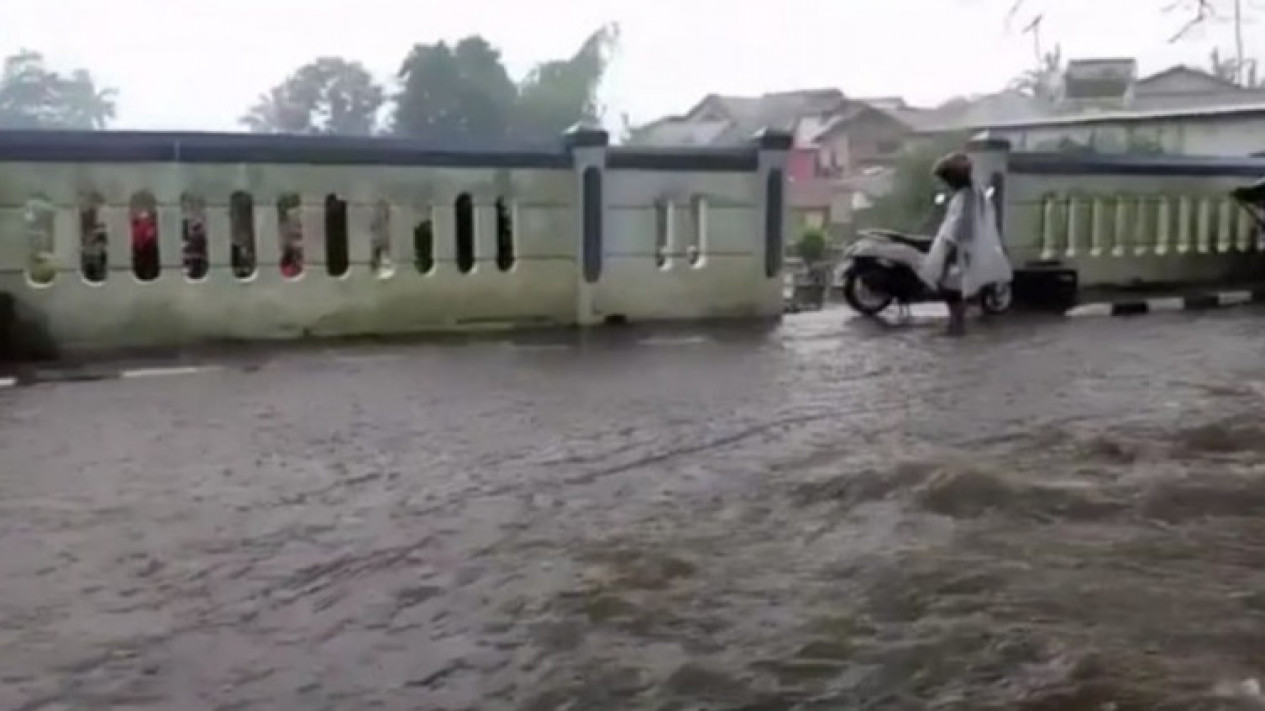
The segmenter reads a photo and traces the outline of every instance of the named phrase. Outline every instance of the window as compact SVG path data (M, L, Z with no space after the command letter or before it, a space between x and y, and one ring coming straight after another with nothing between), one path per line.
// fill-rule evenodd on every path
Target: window
M230 267L235 277L242 280L253 278L257 268L257 249L256 242L253 198L248 192L236 191L230 195Z
M161 260L159 240L159 227L157 215L157 201L151 192L143 190L133 194L130 203L130 219L132 266L133 273L139 281L148 282L156 280L161 272Z
M104 204L104 198L97 192L82 195L79 208L80 224L80 270L85 281L94 284L102 283L106 279L108 263L108 232L99 212Z
M495 204L496 222L496 263L500 271L509 271L515 264L515 258L513 209L506 202L503 198L498 198Z
M433 215L433 208L428 206L424 211L425 217L416 224L413 231L414 255L414 263L418 272L422 274L430 274L435 266Z
M473 205L471 197L468 193L462 193L456 199L454 205L456 229L456 261L458 269L463 274L469 273L474 270L476 260L474 239L475 235L475 223Z
M347 202L334 193L326 196L324 207L325 256L327 274L336 277L346 276L349 269L349 240L348 209Z

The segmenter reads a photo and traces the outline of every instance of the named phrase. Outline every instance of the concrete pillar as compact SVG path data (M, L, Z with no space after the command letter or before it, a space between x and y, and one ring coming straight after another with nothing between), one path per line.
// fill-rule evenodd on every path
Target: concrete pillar
M758 203L762 222L761 234L764 246L764 276L766 280L776 279L779 285L778 292L780 300L783 259L789 225L789 204L785 171L788 155L794 141L794 135L788 132L765 129L757 134L754 139L758 154L757 167Z
M609 133L599 128L586 127L576 124L564 134L564 144L572 158L576 182L577 231L576 254L577 262L576 323L580 326L592 325L601 321L596 309L595 294L603 272L607 194L605 183Z

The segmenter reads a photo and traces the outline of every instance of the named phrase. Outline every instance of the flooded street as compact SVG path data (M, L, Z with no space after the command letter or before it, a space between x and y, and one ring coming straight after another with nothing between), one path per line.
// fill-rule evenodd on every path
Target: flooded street
M1265 708L1254 696L1265 672L1265 311L1237 310L1209 314L994 323L957 342L939 337L936 324L886 330L834 311L790 317L777 330L598 334L586 342L355 347L287 352L193 376L43 385L0 393L0 709L622 711L909 709L1135 710Z

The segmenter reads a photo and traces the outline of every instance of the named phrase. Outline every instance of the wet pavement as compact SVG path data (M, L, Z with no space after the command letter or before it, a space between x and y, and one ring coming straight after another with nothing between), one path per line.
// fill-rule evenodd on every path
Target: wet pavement
M793 316L772 332L722 331L598 334L580 343L552 341L326 348L253 355L220 370L182 377L63 383L0 392L0 709L424 709L428 711L959 709L1096 710L1257 708L1265 670L1265 310L1245 310L1126 319L1002 320L950 341L931 322L886 329L834 311Z

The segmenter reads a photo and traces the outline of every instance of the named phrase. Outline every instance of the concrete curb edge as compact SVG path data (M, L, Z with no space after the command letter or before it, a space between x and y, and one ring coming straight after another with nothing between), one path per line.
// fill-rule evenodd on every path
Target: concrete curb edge
M1265 290L1230 290L1163 297L1143 298L1097 303L1082 304L1068 311L1066 315L1070 317L1095 316L1133 316L1156 313L1183 311L1199 311L1265 302Z
M63 368L59 369L34 369L28 372L13 376L0 377L0 390L4 389L54 383L148 378L198 374L222 370L222 366L215 365L179 366L132 368L112 370Z

